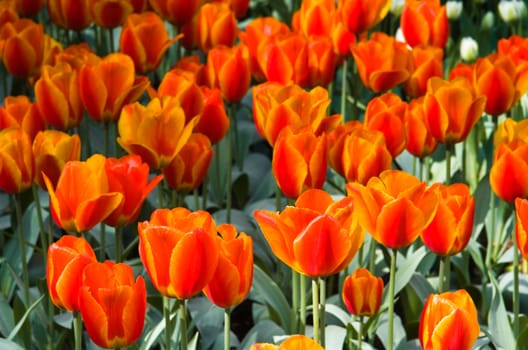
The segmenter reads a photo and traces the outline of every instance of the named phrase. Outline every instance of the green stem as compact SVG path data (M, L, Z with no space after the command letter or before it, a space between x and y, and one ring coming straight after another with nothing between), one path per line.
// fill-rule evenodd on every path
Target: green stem
M388 297L389 302L388 311L388 345L387 350L393 350L393 344L394 338L393 340L394 325L393 327L394 321L394 301L395 281L396 267L397 251L398 250L394 249L391 256L390 275Z
M74 321L73 319L74 325L73 323L74 330L74 334L75 350L81 350L82 348L82 320L81 315L79 311L75 311L74 314Z
M291 271L292 289L292 307L291 330L292 333L297 333L298 329L299 302L300 300L300 274L292 269Z
M115 229L115 256L116 262L120 263L121 262L123 261L122 255L123 247L123 227L118 225Z
M15 194L16 219L17 221L19 247L21 260L24 292L25 303L28 308L30 304L29 281L29 275L26 254L25 232L24 231L22 215L22 199L20 193Z
M450 256L443 256L440 260L439 274L438 279L438 292L441 293L445 292L445 291L449 290L449 285L450 263Z
M488 240L487 242L486 257L485 259L487 268L491 270L491 261L493 254L493 246L495 242L496 235L495 222L496 207L495 202L495 196L493 192L494 191L490 191L490 216L491 214L490 222L490 230Z
M109 137L110 132L109 127L109 122L104 122L103 129L103 153L105 157L109 157L109 141L110 135Z
M170 308L170 298L166 296L163 296L163 311L165 323L165 350L170 350L171 348L172 325L170 318L171 311Z
M319 279L317 278L312 280L312 294L313 316L313 335L314 341L320 344L320 327L319 320L320 322L319 313Z
M363 325L364 317L362 316L360 316L359 321L358 339L358 350L361 350L362 346L363 330Z
M202 195L201 208L202 210L206 210L207 208L207 194L208 189L209 177L208 172L206 172L203 183L202 184Z
M341 93L341 99L340 112L343 117L343 121L347 121L346 105L347 99L347 78L348 62L348 58L345 58L343 62L342 69Z
M369 249L369 264L368 269L371 271L375 271L375 265L376 261L375 257L377 242L373 239L371 239L371 241Z
M300 335L305 333L306 323L306 307L307 303L306 296L306 287L307 279L305 275L301 274L300 275L300 289L299 294L300 298L299 313L299 331Z
M108 30L109 48L109 53L114 53L115 51L114 37L113 32L113 28L109 28Z
M231 309L229 308L225 308L224 311L224 350L230 350L230 338L231 318Z
M325 313L326 313L325 307L326 301L326 282L325 278L321 278L319 279L320 283L320 301L319 299L320 313L319 315L320 319L320 343L323 348L325 348L325 329L326 317Z
M514 316L513 325L514 336L516 340L519 335L519 320L520 304L519 267L519 255L518 244L515 232L512 235L512 237L514 254L513 259L513 298L513 312Z
M180 349L183 350L187 350L188 348L187 327L187 315L186 304L185 300L179 300L179 316L181 328L181 334Z
M100 232L101 230L100 237L100 243L99 260L104 261L106 258L105 250L106 244L106 226L102 221L100 224Z
M449 144L446 144L445 147L446 167L445 181L446 185L449 185L451 181L451 157L453 149L453 145Z
M198 189L194 189L193 192L193 199L195 211L199 209L199 196Z
M231 223L231 218L232 196L232 184L233 150L233 135L232 137L233 131L233 126L231 125L228 131L228 151L226 169L227 173L226 180L226 223Z
M32 192L35 203L37 213L37 217L40 233L40 238L42 246L43 256L46 262L47 260L47 255L48 247L51 243L46 236L44 227L44 223L41 210L41 204L40 199L38 193L38 188L36 184L32 184Z

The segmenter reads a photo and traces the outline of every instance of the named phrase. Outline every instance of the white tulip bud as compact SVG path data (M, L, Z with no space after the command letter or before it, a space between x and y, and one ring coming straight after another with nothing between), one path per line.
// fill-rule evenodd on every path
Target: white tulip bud
M461 39L460 48L460 55L462 59L466 62L471 62L475 60L477 58L478 54L478 45L477 41L470 37L465 37Z
M494 27L495 23L495 17L493 12L489 11L483 16L481 23L481 26L482 30L486 31L490 30Z
M449 20L457 20L460 16L462 12L463 6L462 2L456 1L447 1L446 4L446 10L447 16Z
M507 23L515 22L526 16L527 12L526 6L524 1L510 0L504 0L498 3L498 8L499 14L503 20Z

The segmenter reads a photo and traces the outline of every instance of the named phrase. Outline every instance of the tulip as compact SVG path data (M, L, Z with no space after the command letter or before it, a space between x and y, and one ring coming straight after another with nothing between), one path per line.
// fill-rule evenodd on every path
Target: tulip
M468 186L464 184L459 184L445 185L437 183L431 186L431 191L438 191L439 199L437 211L432 221L425 229L422 233L421 237L425 245L436 254L443 256L449 256L457 254L465 248L469 241L473 230L473 222L475 210L475 201L471 194Z
M408 106L404 119L405 130L407 142L406 148L408 152L417 157L422 158L433 154L438 146L437 140L431 135L430 131L427 127L425 118L426 118L423 107L423 98L411 100Z
M438 77L434 77L429 80L427 92L424 102L424 109L426 117L426 122L432 134L438 141L448 145L451 145L464 140L483 113L486 101L486 97L477 94L467 79L459 78L452 81L445 81Z
M16 6L18 13L25 17L32 17L37 16L37 15L40 11L44 3L44 0L16 0Z
M218 264L212 279L206 286L203 291L209 300L216 305L223 308L231 308L240 304L247 296L251 288L253 275L253 255L252 238L243 232L238 233L234 225L228 224L218 225L220 247Z
M58 53L55 58L55 64L63 63L67 63L71 68L78 71L81 68L86 64L97 65L101 59L101 58L95 54L89 45L85 41L84 43L76 44L71 45L66 48Z
M88 27L93 22L90 8L91 0L47 0L47 8L51 21L60 27L78 32Z
M307 77L306 86L312 87L315 86L328 86L334 78L337 59L331 39L328 37L309 37L307 43L308 69L309 72Z
M447 292L440 294L433 294L428 297L426 301L421 315L419 329L419 338L421 346L425 350L440 349L452 349L467 350L471 349L479 334L480 330L478 319L477 311L471 296L464 290L458 290L454 292Z
M354 47L351 50L355 60L360 78L364 85L366 87L374 92L381 92L392 88L408 79L412 70L412 59L410 53L405 44L398 42L392 37L380 32L375 32L372 36L370 40L360 42Z
M50 198L50 207L53 218L57 225L68 232L84 232L106 219L120 204L124 197L121 193L108 191L108 180L105 171L105 157L96 153L85 161L71 161L66 163L55 187L44 173L44 179Z
M163 18L172 24L180 28L184 24L188 22L192 19L204 2L203 0L149 0L150 6Z
M467 62L471 62L475 60L478 56L478 44L476 40L471 37L465 37L461 39L460 48L460 55L463 61Z
M526 54L528 47L528 38L522 37L518 35L513 35L507 38L500 39L497 44L497 51L499 55L504 54L510 56L514 62L517 67L521 66L528 61L528 57Z
M427 83L430 78L434 76L439 77L443 77L443 68L442 64L443 60L443 50L437 47L431 46L423 47L419 46L413 48L411 52L413 57L414 68L409 78L404 84L404 88L406 95L414 98L425 95L427 88Z
M20 193L31 187L34 179L35 169L33 156L31 150L31 139L21 128L9 128L0 130L0 189L5 192L11 194Z
M29 135L31 140L33 140L36 134L45 128L45 123L41 114L35 104L30 101L28 97L24 95L18 96L8 96L4 98L3 106L0 106L0 129L13 128L21 128Z
M408 246L416 240L433 219L437 209L438 199L436 192L426 189L425 182L421 182L414 176L399 170L386 170L377 177L371 178L366 185L351 183L347 185L348 193L354 200L355 209L360 225L379 243L388 248L397 249Z
M83 104L91 117L95 120L107 123L118 119L122 108L127 104L135 102L143 93L149 84L148 78L144 76L135 77L134 61L127 55L120 53L111 53L95 65L86 65L82 67L79 73L80 94ZM119 84L114 83L119 80Z
M508 144L513 147L517 146L520 144L528 143L528 120L524 119L520 121L516 121L510 118L503 119L505 120L496 126L495 132L493 136L493 140L495 149L499 148L500 144Z
M84 268L82 285L79 295L79 303L81 315L88 334L96 345L106 348L121 348L132 344L138 340L143 330L146 311L146 287L143 277L139 276L134 282L134 273L131 267L125 264L108 261L102 263L93 262Z
M353 33L348 30L340 19L335 19L331 34L330 34L334 48L335 53L342 57L347 56L351 54L351 47L356 41L356 37Z
M14 1L3 1L1 2L0 3L0 27L4 25L5 23L10 22L14 22L18 20L19 16L18 17L18 12L16 4Z
M138 223L139 241L139 252L141 260L147 271L154 286L162 295L182 300L190 298L199 293L212 279L219 260L219 248L216 233L216 226L209 213L202 211L192 212L183 208L170 209L158 209L153 212L150 221Z
M195 19L191 25L196 26L196 42L198 47L204 54L210 50L218 45L231 46L235 43L237 36L237 21L233 13L228 4L224 3L213 2L202 5L197 12Z
M296 271L313 278L329 276L342 270L347 266L363 242L364 232L360 227L354 214L355 206L351 198L347 197L335 202L328 193L317 189L310 189L299 196L294 206L288 206L280 213L271 212L264 210L255 210L254 216L273 252L277 258Z
M307 350L323 350L322 346L312 339L304 335L292 335L287 338L282 344L276 345L265 343L259 343L253 344L250 348L250 350L296 350L300 349Z
M298 14L298 19L299 29L306 37L315 36L329 36L332 30L334 19L336 15L336 4L334 0L304 0L301 4Z
M106 28L115 28L122 25L127 17L129 15L135 10L130 0L91 0L90 7L92 18L96 25Z
M391 5L391 1L385 0L377 0L373 1L361 0L338 0L338 11L341 11L344 22L348 29L350 31L358 34L366 31L370 29L380 22L387 14Z
M129 153L134 153L140 155L145 162L153 169L159 169L168 165L188 140L196 123L196 118L185 124L185 115L183 110L178 101L175 97L166 96L160 99L156 98L152 99L146 107L136 102L137 103L127 105L123 108L118 124L118 128L119 136L117 140L120 145Z
M475 79L474 73L475 65L474 63L470 63L458 62L452 69L449 73L449 77L448 80L454 80L458 77L462 77L466 79L473 84Z
M349 312L354 315L359 316L365 316L372 317L377 313L381 305L384 284L381 277L376 277L371 274L370 271L364 268L358 268L350 275L345 278L342 290L342 298Z
M515 233L516 237L517 245L524 259L528 259L528 210L528 199L517 198L515 199L516 217L516 229Z
M212 1L219 2L223 2L228 3L231 9L234 13L236 18L241 19L245 17L249 8L249 0L214 0Z
M524 198L528 197L528 179L525 175L528 170L528 143L513 142L499 144L495 151L495 154L489 177L490 184L493 191L498 197L505 201L513 203L517 197Z
M69 161L76 161L80 160L81 142L77 134L70 135L61 131L55 130L44 130L37 134L33 142L32 149L35 162L35 181L42 189L46 189L43 173L49 179L51 184L56 187L61 173L65 165Z
M186 144L185 144L167 167L163 168L164 177L169 187L179 191L191 191L198 188L203 181L211 163L213 154L213 150L211 147L211 143L207 136L199 133L193 133Z
M47 254L46 277L47 285L51 300L58 307L70 311L79 311L79 295L82 282L82 276L84 268L93 262L96 262L96 256L90 244L82 237L77 237L69 235L64 235L56 242L50 245Z
M401 15L400 24L407 43L412 47L423 45L429 45L444 48L447 42L449 35L449 24L445 5L440 5L440 0L407 0L404 7Z
M204 102L203 110L198 122L195 127L194 132L206 135L210 140L211 144L216 144L222 140L227 133L230 124L230 120L226 113L225 106L222 99L221 94L219 89L210 89L206 87L201 88L204 97L203 104Z
M161 18L154 12L147 11L142 13L132 14L127 17L120 34L120 50L131 57L134 62L136 72L143 74L156 70L160 64L165 53L173 43L175 43L178 37L170 39L166 28Z

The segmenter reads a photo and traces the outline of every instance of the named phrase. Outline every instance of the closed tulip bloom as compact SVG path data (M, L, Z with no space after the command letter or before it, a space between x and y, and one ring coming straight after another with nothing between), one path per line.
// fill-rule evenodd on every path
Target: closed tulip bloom
M445 81L438 77L434 77L429 80L427 93L424 102L424 109L426 117L426 122L432 134L438 141L448 145L457 143L463 141L480 118L484 110L486 101L486 97L476 93L469 81L463 78L458 78L452 81Z
M423 242L431 251L438 255L445 256L455 255L462 251L468 243L472 233L473 227L475 208L475 201L471 194L468 186L461 183L446 185L436 183L431 186L431 191L438 191L439 199L437 210L435 215L430 224L426 227L421 236Z
M150 6L163 18L175 26L180 27L191 20L205 1L203 0L149 0Z
M356 41L356 37L354 33L349 31L344 25L342 20L338 17L334 19L334 23L331 34L330 34L334 48L335 53L342 57L351 55L351 47Z
M398 95L391 93L386 93L370 100L366 107L364 119L365 128L382 132L385 138L386 145L393 158L400 154L405 148L407 142L405 133L404 118L408 104L401 100Z
M143 330L146 311L146 287L143 277L139 276L134 281L134 273L132 267L123 263L115 263L110 260L103 263L94 262L88 265L83 272L83 280L79 295L79 303L81 315L88 334L96 345L106 348L121 348L135 343L139 338Z
M523 258L528 259L528 200L521 198L515 198L516 218L516 232L515 230L517 244Z
M334 18L336 15L336 4L334 0L306 0L301 3L299 11L297 12L299 28L298 28L302 33L308 37L313 36L329 36L332 30Z
M489 177L490 184L493 191L498 197L505 201L513 203L517 197L524 198L528 197L528 180L526 176L528 169L528 143L516 141L509 143L501 143L496 147L495 154Z
M223 224L217 227L219 237L220 253L217 267L212 279L203 290L208 299L217 306L224 308L231 308L240 304L247 296L251 288L253 276L253 253L252 238L243 232L237 232L236 227L230 224Z
M148 165L142 162L141 157L135 154L131 154L118 158L108 158L105 163L105 169L108 180L108 191L122 193L123 199L120 204L104 221L108 225L114 227L121 227L129 224L137 219L143 203L148 195L162 179L161 175L156 176L149 181L149 174L150 170Z
M47 285L51 300L59 308L69 311L79 311L79 294L82 283L82 274L85 267L90 264L96 261L95 253L89 243L82 237L77 237L69 235L63 235L57 242L53 243L49 246L47 254L46 277Z
M278 138L273 150L272 163L273 174L279 187L288 198L296 198L305 190L311 188L321 188L325 182L327 165L326 138L324 134L318 137L310 130L306 130L295 133L286 127L281 133Z
M32 149L35 162L35 181L42 189L47 190L43 176L45 174L53 186L56 186L63 168L68 161L76 161L80 160L81 142L77 134L70 135L64 132L57 130L44 130L37 134L33 142Z
M171 39L162 19L154 12L147 11L142 13L132 14L127 17L120 34L120 50L131 57L134 62L136 72L143 74L156 70L160 64L166 51L179 37Z
M22 128L30 137L32 141L39 131L44 130L46 126L43 118L36 105L30 101L28 97L24 95L18 96L8 96L4 98L3 106L0 106L0 129L13 128Z
M405 119L405 128L407 143L406 148L409 153L419 158L423 158L434 153L438 145L438 141L433 137L427 126L425 118L426 118L423 106L423 96L422 98L414 99L409 103L404 119Z
M144 76L135 76L134 63L130 57L122 53L112 53L105 57L96 64L87 64L82 67L79 73L80 94L82 102L90 117L97 121L106 122L112 122L117 120L123 107L127 104L135 102L143 93L149 84L148 78ZM114 83L119 80L119 84Z
M40 11L44 3L44 0L16 0L16 6L18 13L25 17L30 17L37 16L37 15Z
M412 57L409 50L404 43L398 42L392 37L380 32L373 33L370 40L362 41L351 49L355 61L357 66L359 75L365 87L374 92L379 92L388 90L406 81L409 77L412 70Z
M382 279L371 274L370 271L364 268L358 268L350 275L345 278L341 295L344 302L349 312L354 315L359 316L365 316L372 317L377 313L381 305L384 284Z
M88 27L93 22L90 7L91 0L47 0L47 8L51 21L62 28L75 31L80 31Z
M130 15L134 10L133 6L130 0L91 0L90 4L90 8L93 20L95 24L104 28L114 28L122 25L129 14Z
M438 201L438 195L433 191L427 189L425 183L420 181L414 176L399 170L386 170L377 177L370 179L366 186L356 183L347 184L348 193L354 200L355 208L359 222L365 230L369 232L376 241L388 248L397 249L408 246L416 240L432 220L437 209Z
M11 0L12 1L4 1L0 2L0 27L4 24L8 22L15 22L19 17L17 9L16 2Z
M308 68L309 73L307 79L306 86L311 87L318 86L328 86L333 80L337 63L337 58L331 39L328 37L316 36L318 37L313 36L308 38L307 46Z
M341 11L344 22L348 29L350 31L358 34L367 31L383 20L383 19L387 14L391 5L391 1L385 0L377 0L373 1L361 0L338 0L338 11Z
M449 35L449 22L447 16L445 5L441 5L439 0L406 0L401 16L400 23L406 42L412 47L423 45L429 45L444 48L447 42Z
M41 77L36 81L35 88L36 104L39 110L46 122L58 130L67 131L79 126L83 116L84 108L81 99L79 84L79 75L78 70L73 67L68 63L64 62L60 62L53 66L47 65L43 67Z
M450 70L448 80L453 80L457 78L458 77L462 77L474 84L475 73L474 72L475 67L475 63L469 63L459 62Z
M413 63L414 68L409 78L404 84L404 88L406 95L414 98L425 95L427 88L427 83L430 78L434 76L439 77L443 77L443 50L440 48L432 46L417 46L412 49Z
M419 339L423 350L442 349L452 349L467 350L471 349L479 334L480 330L477 311L474 303L471 297L465 290L461 289L456 291L430 295L426 301L421 315L419 329Z
M233 46L238 35L237 22L233 12L230 8L228 4L224 3L212 2L214 3L207 3L201 6L198 11L192 25L196 26L196 40L197 46L202 52L206 53L217 45Z
M57 225L68 232L84 232L106 219L120 204L124 196L118 192L109 192L107 176L105 170L105 157L96 153L85 161L71 161L66 163L55 187L44 173L44 179L50 198L50 209L54 220Z
M294 206L288 206L280 213L258 210L254 211L254 216L273 252L277 258L296 271L313 278L329 276L338 272L345 268L350 262L363 242L364 232L359 225L354 213L355 205L349 196L335 202L328 193L317 189L310 189L303 193L297 200Z
M243 44L232 48L224 46L217 46L208 52L207 61L205 68L208 85L213 88L219 88L224 99L228 103L233 103L241 101L246 94L249 88L251 80L251 76L249 62L249 54L247 49Z
M208 170L212 160L213 152L210 141L207 136L199 133L193 133L185 145L181 149L169 165L162 170L168 186L173 189L186 192L191 191L198 188L202 183Z
M207 136L213 145L221 141L227 133L230 124L230 120L226 112L225 107L220 90L215 88L211 89L207 87L203 86L201 88L204 98L203 102L204 104L202 113L194 129L194 132L201 133Z
M183 110L179 102L175 97L167 96L160 99L156 97L150 101L146 107L137 102L133 104L126 105L123 109L118 124L118 128L119 136L117 140L120 145L129 153L134 153L140 155L145 162L153 169L159 169L168 165L188 140L196 123L197 119L195 118L188 123L185 122L186 118Z
M191 212L184 208L176 208L171 210L167 209L158 209L153 212L150 221L138 223L139 240L139 252L141 260L147 271L153 284L162 295L182 300L190 298L199 293L212 279L219 260L219 248L216 234L216 226L209 213L203 211Z
M0 130L0 190L10 194L20 193L31 187L34 179L35 169L33 155L31 151L31 140L28 134L19 128L10 128Z

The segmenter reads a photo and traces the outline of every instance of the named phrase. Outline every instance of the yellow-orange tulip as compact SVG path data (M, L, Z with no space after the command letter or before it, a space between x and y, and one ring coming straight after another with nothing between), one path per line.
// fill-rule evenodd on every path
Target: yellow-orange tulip
M365 316L372 317L377 313L381 305L384 284L381 277L376 277L368 270L364 268L358 268L350 275L345 278L343 285L341 296L349 312L354 315L359 316Z
M336 15L336 4L334 0L306 0L301 3L300 10L296 13L298 25L297 31L299 30L308 37L313 36L324 36L329 37L332 30L334 19Z
M0 129L13 128L22 128L30 137L32 141L37 133L46 127L44 120L36 105L30 101L28 97L24 95L18 96L8 96L4 98L3 106L0 106Z
M60 27L78 32L88 27L92 22L90 7L91 0L47 0L47 8L51 21Z
M391 5L391 1L385 0L338 0L338 11L341 11L343 20L349 31L359 34L370 29L380 22L387 15Z
M206 53L213 48L218 45L232 46L235 42L238 34L237 23L235 16L228 4L224 3L212 2L214 3L207 3L201 6L198 11L195 18L190 26L195 26L195 31L197 47L203 52Z
M432 46L417 46L412 49L413 65L413 69L409 78L404 84L404 88L406 95L414 98L425 95L427 88L427 83L430 78L434 76L439 77L443 77L443 50L440 48Z
M442 48L446 45L449 34L449 24L446 11L446 6L440 4L440 0L406 0L401 16L400 25L406 41L412 47L423 45L430 45Z
M33 182L35 170L33 155L31 149L31 140L28 134L19 128L10 128L0 130L0 190L12 194L22 192L30 188Z
M250 348L250 350L306 350L324 350L322 346L312 339L304 335L292 335L285 340L279 345L275 345L267 343L259 343L253 344Z
M90 9L93 20L96 25L106 28L114 28L122 25L127 17L129 15L135 10L130 0L90 0Z

